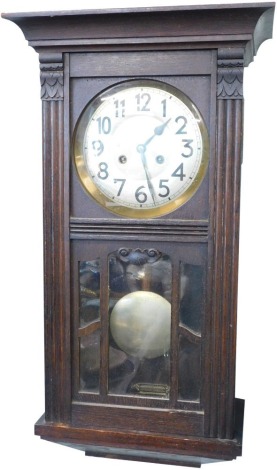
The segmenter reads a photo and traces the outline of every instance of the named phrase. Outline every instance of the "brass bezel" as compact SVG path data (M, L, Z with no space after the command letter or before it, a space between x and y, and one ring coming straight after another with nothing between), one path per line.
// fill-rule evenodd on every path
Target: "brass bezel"
M84 109L76 125L73 138L73 155L76 169L81 183L86 192L98 203L107 210L120 216L132 218L154 218L163 216L176 210L190 199L198 189L204 178L208 166L209 158L209 139L207 129L201 114L192 101L182 92L173 86L161 81L149 79L131 79L112 86L100 93L91 100ZM104 99L107 99L115 93L128 87L148 86L166 91L181 100L189 109L197 121L202 139L202 147L203 149L201 163L197 174L190 186L176 199L165 203L164 205L147 209L137 209L117 204L100 191L94 182L87 169L86 163L83 151L83 142L87 127L91 117Z

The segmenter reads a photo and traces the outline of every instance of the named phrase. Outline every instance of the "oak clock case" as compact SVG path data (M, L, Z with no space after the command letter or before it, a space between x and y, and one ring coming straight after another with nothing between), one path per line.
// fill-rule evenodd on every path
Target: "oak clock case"
M236 319L240 185L243 121L243 70L252 60L260 44L271 36L274 4L238 5L43 13L3 15L21 27L30 44L39 53L43 118L45 292L45 412L36 424L35 431L41 438L85 451L86 455L128 459L198 467L205 463L234 459L241 455L244 401L235 397Z

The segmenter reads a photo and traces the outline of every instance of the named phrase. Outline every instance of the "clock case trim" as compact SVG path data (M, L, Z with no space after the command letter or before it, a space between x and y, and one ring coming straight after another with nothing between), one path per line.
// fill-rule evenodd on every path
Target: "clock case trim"
M71 422L71 403L69 394L63 395L71 386L70 365L68 359L70 355L70 298L64 294L70 290L70 238L79 237L72 229L77 220L70 219L68 194L69 180L69 141L64 137L70 134L68 119L70 102L69 89L69 57L70 53L142 51L190 51L204 49L213 51L213 60L217 60L217 85L213 76L212 88L217 101L217 138L211 151L217 154L214 183L210 187L211 220L207 224L207 240L209 244L210 275L208 289L211 293L209 310L214 312L209 329L214 334L205 340L204 349L213 352L214 361L206 360L207 376L214 378L204 386L210 407L206 412L202 438L186 434L164 437L143 431L132 433L132 447L151 451L149 442L153 442L161 454L170 452L197 457L197 462L187 460L187 464L201 465L204 458L231 459L241 454L243 401L234 399L235 375L236 311L238 256L240 173L242 144L241 140L243 105L242 83L243 67L249 64L262 41L271 37L274 4L255 4L167 9L143 9L112 12L62 12L1 15L19 25L30 43L40 55L43 109L44 145L44 205L45 281L46 414L37 424L35 432L43 438L78 447L85 435L89 441L83 442L88 454L91 445L110 442L110 447L125 448L131 432L95 429ZM228 363L221 363L220 358L226 356L227 349L230 353ZM136 233L130 229L126 236L130 241ZM175 23L181 24L181 34L177 34ZM85 236L82 221L77 221L78 226L82 225L81 238ZM219 331L224 333L220 341L215 334ZM163 31L158 34L159 24L163 24ZM122 37L122 21L124 26L126 36ZM93 227L94 222L90 218L88 226ZM112 456L114 451L110 448L107 456ZM152 36L146 35L144 24ZM106 236L114 238L114 234L106 232ZM225 22L226 15L234 20ZM101 26L105 34L98 30L97 25ZM196 221L191 230L200 224ZM177 241L172 231L171 239ZM69 33L74 30L74 39ZM90 38L92 29L96 33ZM147 24L141 21L147 17ZM234 426L234 420L241 425ZM90 233L91 240L96 236ZM234 275L229 278L230 270Z
M252 60L262 42L272 37L273 12L275 3L264 3L209 5L151 8L63 11L15 13L3 13L2 17L11 20L21 28L30 45L38 51L47 47L58 47L63 53L78 49L83 50L89 46L107 50L117 48L121 50L124 46L143 49L156 46L160 48L163 44L173 48L186 46L193 47L196 42L203 47L210 47L206 42L213 42L217 44L225 42L240 42L246 46L244 61L247 66ZM160 24L167 25L161 31ZM126 29L126 18L129 23Z
M46 422L44 414L37 422L35 428L35 433L43 439L65 445L85 451L86 455L149 462L196 467L200 468L202 464L227 460L232 460L241 455L243 418L244 412L244 400L236 399L235 406L235 413L236 419L233 439L219 440L215 438L207 438L191 436L184 436L181 440L179 435L166 436L162 433L132 432L127 433L112 429L106 430L104 435L102 429L93 428L85 428L81 426L66 426L62 424Z

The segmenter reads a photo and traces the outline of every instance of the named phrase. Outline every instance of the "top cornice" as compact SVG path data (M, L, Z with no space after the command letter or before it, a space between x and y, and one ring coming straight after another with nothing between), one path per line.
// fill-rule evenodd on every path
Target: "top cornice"
M40 52L53 50L61 52L97 50L156 49L172 48L223 47L242 46L245 50L244 66L249 64L253 58L262 42L272 37L273 20L275 3L247 3L243 4L208 5L171 7L114 9L102 10L60 11L24 13L3 13L2 17L16 23L23 32L30 45Z
M96 15L123 14L150 13L169 12L174 11L178 12L187 11L193 11L224 10L239 10L247 8L264 8L262 9L274 8L276 2L255 2L251 3L244 3L238 4L235 3L225 4L194 5L172 6L126 8L96 9L70 10L45 11L33 12L3 13L3 17L10 17L7 19L18 18L51 17L56 16L60 17Z

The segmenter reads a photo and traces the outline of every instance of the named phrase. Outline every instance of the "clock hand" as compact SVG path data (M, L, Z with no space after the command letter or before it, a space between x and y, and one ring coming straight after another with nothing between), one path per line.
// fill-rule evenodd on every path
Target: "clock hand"
M171 118L164 123L158 126L154 129L154 134L143 144L139 144L137 147L137 151L144 154L146 150L147 145L153 140L155 136L159 136L162 135L165 129L169 122L170 122Z
M159 136L162 135L171 118L169 118L166 122L162 124L157 126L154 130L154 134L143 144L139 144L137 147L137 150L141 157L141 158L146 176L147 182L151 196L153 200L153 201L155 205L155 193L154 188L152 184L147 165L146 155L145 154L147 145L153 140L155 136Z
M154 130L155 135L162 135L165 129L169 122L170 122L171 118L169 118L166 122L156 127Z
M138 145L137 150L140 154L144 169L146 177L149 190L154 204L155 206L155 193L154 188L152 184L148 169L147 164L145 153L145 146L143 145Z
M155 136L159 136L162 135L165 129L169 122L170 122L171 118L169 118L166 122L158 126L154 129L154 134L143 144L146 150L146 146L152 141Z

